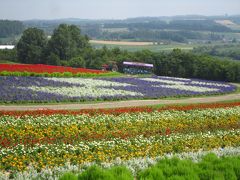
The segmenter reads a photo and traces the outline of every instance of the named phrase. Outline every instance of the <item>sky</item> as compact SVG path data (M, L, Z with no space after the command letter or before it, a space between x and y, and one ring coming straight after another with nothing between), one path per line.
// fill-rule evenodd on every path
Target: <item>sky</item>
M226 15L224 14L233 15L240 15L240 0L0 0L0 19L13 19L18 20L41 19L53 19L70 18L93 19L123 19L133 17L151 17L162 16L185 15Z

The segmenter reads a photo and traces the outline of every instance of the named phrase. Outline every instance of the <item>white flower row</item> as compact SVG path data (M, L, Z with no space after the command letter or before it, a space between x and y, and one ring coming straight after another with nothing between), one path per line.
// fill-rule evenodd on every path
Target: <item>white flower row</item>
M122 161L120 158L116 158L115 160L110 163L106 163L104 162L100 164L104 168L109 168L115 166L125 166L129 169L131 170L134 175L141 170L143 170L157 163L160 159L167 158L177 157L181 159L190 159L196 162L201 161L202 157L210 153L214 153L215 154L219 157L228 156L239 156L240 154L240 147L228 147L224 148L220 148L214 149L207 151L200 150L196 152L187 152L172 154L165 154L165 155L154 158L147 157L137 158L131 159L126 161ZM23 172L19 172L15 174L14 179L19 180L30 180L35 178L38 179L44 179L53 180L57 179L63 174L66 172L72 172L79 173L83 171L88 167L89 167L95 164L94 162L90 163L86 163L82 165L72 165L68 162L63 166L59 167L55 167L51 169L46 168L38 172L34 167L30 166L28 170L28 171ZM0 179L9 179L9 173L0 172Z
M35 86L31 86L33 87L25 87L20 89L28 89L39 92L44 92L49 93L66 96L71 97L78 97L82 98L87 97L96 98L100 98L104 96L106 97L121 96L134 96L132 97L139 96L144 96L142 93L129 91L125 90L117 90L109 88L105 88L101 87L102 88L96 87L92 87L94 86L88 87L87 86L81 87L74 86L66 87L52 87L46 86L48 87Z
M180 83L182 82L177 82L176 81L184 81L183 83L187 83L201 85L219 86L220 87L229 87L231 86L225 83L217 82L207 82L196 80L184 78L171 77L165 76L157 76L160 78L168 79L172 79L175 81L170 80L171 81L165 81L167 84L169 82L171 85L171 83L175 83L173 82ZM162 82L165 82L163 80ZM159 82L161 82L160 80Z
M85 78L43 78L47 80L52 80L58 82L65 82L73 84L82 85L88 87L95 87L99 86L103 87L120 86L124 87L127 86L133 86L132 84L124 83L113 82L99 79Z
M205 121L206 119L210 119L214 121L218 121L218 119L233 116L240 117L240 106L235 106L237 107L225 108L209 109L181 111L172 110L170 111L162 111L130 113L124 113L118 116L107 114L106 115L102 114L96 114L95 116L91 116L87 114L77 115L61 115L57 114L48 116L39 116L35 117L31 116L16 117L12 116L0 116L0 123L1 127L9 126L16 127L27 125L38 126L42 126L44 127L50 125L59 126L75 124L94 124L98 125L109 122L114 123L124 122L129 123L135 123L143 121L147 123L151 122L151 123L159 121L160 122L168 121L168 122L172 121L181 123L182 120L197 121Z
M164 88L175 89L188 91L197 92L218 92L219 90L220 89L213 88L201 87L188 85L180 84L177 84L173 85L166 85L154 86L157 87L162 87Z
M169 80L154 78L140 78L140 79L145 81L154 82L165 83L175 85L184 85L185 83L186 82L178 81Z
M155 85L155 87L160 87L174 89L191 91L196 92L216 92L220 90L216 87L230 87L229 85L221 83L218 83L204 82L192 80L186 81L179 81L178 82L179 78L173 78L177 80L176 81L174 80L163 79L153 78L141 78L141 80L152 82L166 83L168 85ZM207 87L195 86L197 85L202 85L215 86L213 87ZM181 80L183 80L182 78ZM187 78L186 80L188 80Z
M158 76L159 78L170 79L178 80L182 81L181 80L185 81L189 81L192 79L182 78L176 77L162 76Z
M231 86L226 84L220 83L215 83L205 82L197 81L193 80L195 81L190 81L190 84L205 85L213 86L220 87L229 87Z

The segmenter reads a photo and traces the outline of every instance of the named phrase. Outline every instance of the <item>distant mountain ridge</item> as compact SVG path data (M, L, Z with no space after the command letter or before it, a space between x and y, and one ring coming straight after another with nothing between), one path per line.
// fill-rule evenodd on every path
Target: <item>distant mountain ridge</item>
M27 23L32 22L38 22L42 21L49 22L76 22L80 23L80 22L84 23L88 22L87 23L93 22L96 23L117 22L130 22L149 21L153 21L160 20L164 21L175 20L210 20L229 19L240 19L240 15L230 15L232 16L224 15L214 16L196 15L178 15L174 16L168 16L150 17L152 16L146 17L138 17L122 19L90 19L72 18L53 19L48 20L44 19L36 19L24 20L23 22Z

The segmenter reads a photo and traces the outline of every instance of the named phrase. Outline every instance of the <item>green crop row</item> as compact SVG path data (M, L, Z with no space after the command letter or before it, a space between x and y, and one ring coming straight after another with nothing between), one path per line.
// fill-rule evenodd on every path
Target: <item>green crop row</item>
M18 72L2 71L1 73L0 71L0 76L27 76L44 77L81 77L85 78L100 77L110 77L121 76L121 74L117 72L99 73L100 74L92 73L80 73L74 74L70 72L66 72L62 73L58 72L50 73L43 73L29 72L23 71L25 72Z
M190 160L181 160L177 158L168 159L166 158L161 160L154 165L144 170L140 170L137 174L135 178L130 171L126 168L121 166L118 167L116 166L109 169L105 169L95 166L90 167L81 173L79 174L74 174L70 172L66 173L60 177L60 180L80 180L84 179L93 180L97 179L100 180L112 180L116 179L121 180L131 180L135 179L142 180L155 180L159 179L163 180L167 179L176 180L202 180L219 179L236 180L240 178L240 156L227 157L223 157L219 158L214 154L208 154L199 162L194 162Z

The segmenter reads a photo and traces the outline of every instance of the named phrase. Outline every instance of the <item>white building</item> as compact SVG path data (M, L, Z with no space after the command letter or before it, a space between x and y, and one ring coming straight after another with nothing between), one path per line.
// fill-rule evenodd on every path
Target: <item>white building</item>
M0 45L0 49L14 49L15 46L13 45Z

